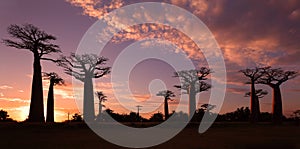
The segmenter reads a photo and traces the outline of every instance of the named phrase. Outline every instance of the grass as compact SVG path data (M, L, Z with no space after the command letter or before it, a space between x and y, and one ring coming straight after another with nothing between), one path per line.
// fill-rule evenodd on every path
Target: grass
M279 126L275 126L265 123L255 125L251 125L248 123L215 123L208 131L203 134L197 133L198 125L194 124L188 126L180 133L170 140L160 145L152 147L150 149L172 149L176 148L193 149L259 149L261 148L270 149L300 149L300 127L291 124L287 124ZM85 125L81 123L72 123L68 124L60 123L43 125L20 123L0 123L0 148L26 148L33 149L37 148L50 149L86 149L84 148L117 149L122 148L106 141L95 134Z

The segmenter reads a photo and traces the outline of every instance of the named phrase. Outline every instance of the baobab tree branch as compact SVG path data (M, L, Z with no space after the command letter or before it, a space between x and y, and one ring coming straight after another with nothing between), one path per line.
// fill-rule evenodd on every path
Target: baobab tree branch
M107 74L110 73L110 67L108 67L101 69L103 71L101 73L97 72L94 74L94 78L98 78L102 77Z
M44 58L43 57L39 59L49 61L51 61L55 63L57 63L61 61L58 59Z
M197 85L196 87L195 91L196 89L196 92L200 92L207 91L212 87L211 85L205 82L201 81L197 84L199 84L199 88Z
M255 94L258 98L262 98L269 93L265 90L261 89L257 89L256 91L255 89ZM250 97L251 96L251 92L246 92L244 97Z
M61 56L59 66L63 67L67 74L67 71L69 75L73 75L76 79L80 79L80 80L84 79L87 75L90 76L92 76L94 78L98 78L102 77L107 74L110 73L110 67L103 67L99 65L104 65L105 63L108 59L103 57L98 57L98 56L94 54L90 54L76 55L73 53L71 53L71 55L69 57Z
M11 40L5 39L7 40L3 40L2 43L3 43L7 46L12 47L19 49L26 49L30 48L29 45L27 45L23 43L15 42Z

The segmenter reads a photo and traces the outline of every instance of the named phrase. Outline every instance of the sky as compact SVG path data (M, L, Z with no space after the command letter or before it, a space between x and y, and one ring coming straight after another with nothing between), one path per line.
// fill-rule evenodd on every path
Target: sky
M202 20L212 33L219 45L225 60L227 75L227 90L223 105L220 112L223 113L233 111L238 107L249 106L249 98L244 97L244 93L249 91L249 85L244 83L247 79L238 70L259 66L270 65L274 67L280 67L286 70L300 70L300 41L300 2L296 0L277 1L273 0L259 1L247 0L243 1L235 0L166 0L162 1L154 0L158 2L164 2L178 6L192 13ZM123 6L144 1L138 0L129 1L115 0L104 2L100 0L54 0L50 1L44 0L2 0L0 6L0 39L10 38L6 29L11 24L19 24L30 23L57 37L55 43L59 45L63 55L68 55L76 50L81 39L90 26L103 17L106 13ZM135 100L127 103L120 103L116 100L109 75L94 81L95 90L102 90L108 97L108 101L105 103L106 107L120 113L126 113L134 110L137 103L143 101L142 116L148 117L158 111L163 112L162 105L162 98L155 96L155 90L151 84L160 80L164 81L167 88L176 92L177 96L174 101L170 102L170 111L175 109L180 96L177 90L172 86L179 83L178 78L172 77L174 70L168 63L155 59L148 59L137 64L131 72L129 79L129 85L132 95L124 94L125 98ZM16 49L0 44L0 109L6 110L12 118L20 121L26 119L29 111L33 55L27 50ZM131 30L118 34L121 41L116 43L112 41L106 46L103 55L109 58L107 65L111 66L123 49L127 47L131 50L139 52L143 50L154 50L159 44L152 44L147 41L135 44L134 43L146 37L163 37L183 49L197 67L207 65L203 55L185 35L175 30L167 29L166 34L162 35L155 31L148 33L142 32L143 25L131 27ZM50 62L42 62L42 69L46 72L56 72L67 81L64 86L55 86L55 121L66 121L68 113L80 112L82 108L74 99L72 83L72 77L65 74L62 69ZM289 116L294 111L300 108L300 76L281 85L284 115ZM262 85L256 86L266 90L270 93L260 100L262 111L271 113L272 91L269 87ZM207 102L210 92L200 93L199 104ZM43 84L45 106L49 82L44 79ZM161 49L168 51L175 51L174 46L166 46ZM183 95L184 104L188 103L186 95ZM158 30L167 28L157 24ZM168 20L177 19L170 16L166 16ZM49 57L55 58L59 56L54 54ZM195 28L191 26L186 27L191 30ZM97 110L97 99L94 104Z

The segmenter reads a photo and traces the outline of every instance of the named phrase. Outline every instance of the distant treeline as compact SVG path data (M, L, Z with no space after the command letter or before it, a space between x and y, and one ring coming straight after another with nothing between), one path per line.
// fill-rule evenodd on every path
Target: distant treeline
M213 116L217 116L216 120L214 121L219 122L249 122L250 120L250 109L247 107L240 107L242 108L238 108L234 111L223 114L218 114L208 111L204 108L199 108L195 113L192 119L191 118L191 122L198 122L202 121L203 115L204 117L205 112ZM145 118L139 115L135 112L131 112L128 114L121 114L117 113L110 109L106 109L101 115L96 118L96 121L102 122L109 121L108 116L112 117L115 121L122 122L161 122L165 121L164 116L163 114L159 112L152 114L150 118ZM182 111L178 112L173 111L170 115L170 117L174 115L174 119L183 120L188 121L188 114L183 112ZM262 122L272 122L272 114L268 112L262 112L259 116L259 121ZM284 116L283 119L285 121L299 121L299 117L300 118L298 114L294 114L289 117L288 118ZM75 114L75 115L71 121L83 121L81 115ZM297 113L298 110L294 112L295 113Z
M250 121L250 109L247 107L240 107L242 108L238 108L234 111L223 114L217 114L209 111L208 112L206 108L200 108L195 112L193 117L190 122L198 122L202 121L203 115L204 117L205 112L213 116L217 116L216 120L214 121L219 122L246 122ZM96 121L100 122L104 122L109 121L109 120L108 116L112 117L115 121L122 122L161 122L165 121L164 116L163 114L159 112L152 114L150 118L145 118L141 116L135 112L131 112L128 114L121 114L117 113L110 109L106 109L101 115L96 118ZM175 119L188 121L188 114L183 112L182 111L178 112L173 111L170 115L171 118L173 116L174 120ZM300 110L296 110L290 117L283 117L284 122L285 121L292 121L299 122L300 118ZM259 121L262 122L272 122L272 114L268 112L262 112L259 117ZM8 112L3 110L0 110L0 122L11 122L16 121L11 118L9 118ZM82 115L75 113L72 117L71 122L82 122L83 120Z

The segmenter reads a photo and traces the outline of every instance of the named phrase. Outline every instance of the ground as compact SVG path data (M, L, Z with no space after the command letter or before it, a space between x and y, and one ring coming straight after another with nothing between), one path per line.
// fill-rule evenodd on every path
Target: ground
M180 133L175 137L167 142L157 146L151 147L151 149L200 149L261 149L259 148L272 149L282 148L291 149L300 149L300 127L292 124L286 124L279 126L274 126L270 124L265 124L251 125L248 123L215 123L208 131L203 134L198 134L196 125L188 126ZM39 148L48 149L86 149L84 148L118 149L122 147L114 145L102 139L95 134L87 127L83 124L77 123L44 125L13 123L0 123L0 148L9 148L11 149L16 148L41 149Z

